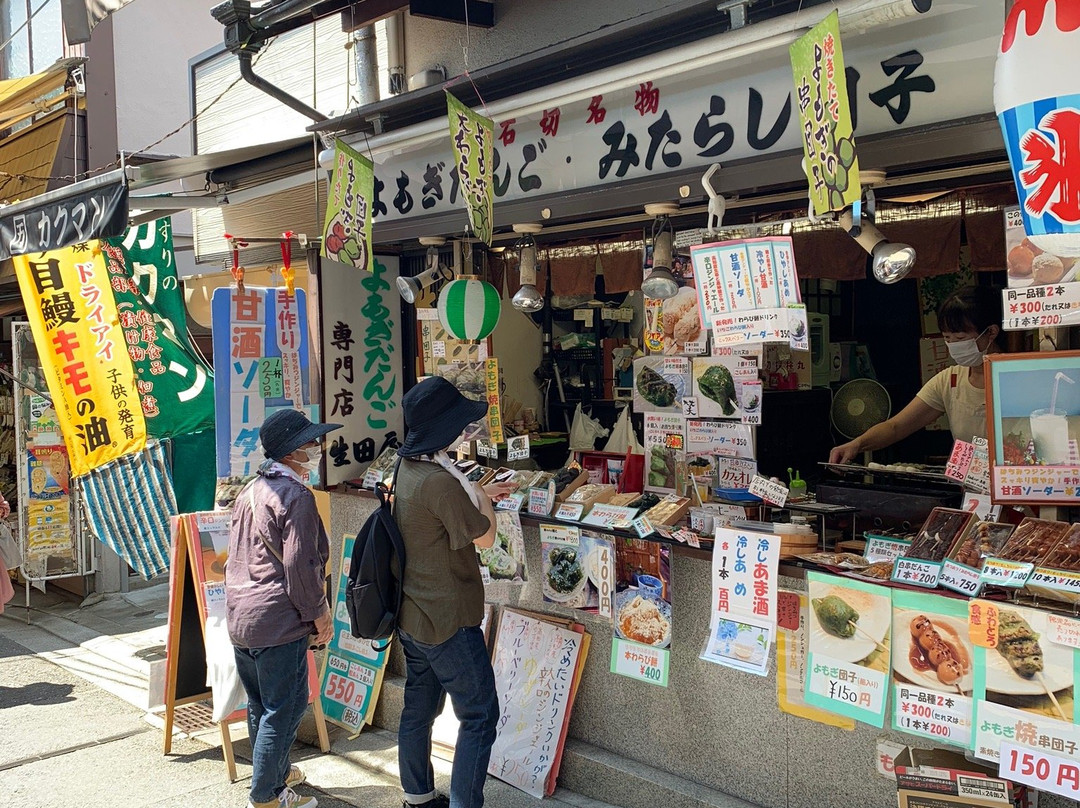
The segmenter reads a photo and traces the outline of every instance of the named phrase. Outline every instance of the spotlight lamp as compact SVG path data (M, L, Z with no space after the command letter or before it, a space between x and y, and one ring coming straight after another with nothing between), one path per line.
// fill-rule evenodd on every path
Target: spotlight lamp
M916 250L907 244L890 242L875 225L871 217L864 214L859 227L855 227L852 211L849 207L839 214L838 223L873 259L873 275L880 283L891 284L903 279L910 271L916 262Z
M651 234L652 252L652 269L644 279L641 288L646 297L656 299L667 299L675 296L680 288L671 270L673 261L675 233L668 217L678 212L678 205L670 203L645 205L645 211L647 215L654 217Z
M416 301L424 290L431 286L439 279L451 280L454 276L450 269L439 260L439 247L446 243L443 237L421 237L418 241L427 248L425 270L417 276L412 277L398 276L396 283L399 294L405 302L415 305Z
M534 236L542 231L542 224L513 224L513 231L522 235L515 247L518 251L520 288L511 301L512 306L521 312L530 313L541 310L544 306L544 297L539 292L536 286L537 274L537 247Z

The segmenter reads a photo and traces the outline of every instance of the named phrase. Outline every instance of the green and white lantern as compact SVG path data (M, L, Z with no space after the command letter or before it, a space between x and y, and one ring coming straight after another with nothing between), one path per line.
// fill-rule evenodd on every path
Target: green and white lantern
M438 300L438 314L441 325L455 338L464 341L478 341L487 338L498 324L501 311L500 295L493 285L473 277L460 277L444 286Z

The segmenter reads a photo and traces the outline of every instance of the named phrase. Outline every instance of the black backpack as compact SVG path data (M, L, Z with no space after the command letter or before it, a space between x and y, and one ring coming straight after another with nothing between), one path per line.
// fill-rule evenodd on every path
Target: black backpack
M375 492L380 504L366 521L355 538L346 589L346 604L350 619L350 632L355 637L375 641L386 641L382 648L386 647L396 630L403 597L402 577L405 563L405 548L403 539L393 515L390 499L394 485L388 490L382 483L377 483Z

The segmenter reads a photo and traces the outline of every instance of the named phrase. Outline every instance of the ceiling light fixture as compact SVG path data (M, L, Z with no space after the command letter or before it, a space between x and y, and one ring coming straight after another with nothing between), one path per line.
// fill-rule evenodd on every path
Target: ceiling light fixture
M678 204L668 203L645 205L645 213L653 218L651 234L652 254L652 269L644 279L641 288L644 296L655 299L669 299L677 294L679 287L671 270L674 254L674 239L675 235L669 216L679 212Z
M518 253L520 290L513 296L511 303L514 308L525 313L540 311L544 306L544 297L539 292L536 286L537 274L537 247L534 236L542 231L542 225L531 223L513 224L513 231L522 235L515 247Z
M841 228L861 246L873 259L872 271L875 279L884 284L895 283L908 275L916 261L916 251L910 245L890 242L875 225L876 202L873 187L883 184L886 178L885 171L867 169L860 171L860 181L865 197L865 205L859 224L855 223L853 208L846 208L838 216L837 221Z

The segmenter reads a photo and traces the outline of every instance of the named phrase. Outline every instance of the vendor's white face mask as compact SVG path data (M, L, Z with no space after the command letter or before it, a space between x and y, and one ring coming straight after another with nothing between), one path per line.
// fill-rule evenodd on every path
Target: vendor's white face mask
M982 363L984 352L979 349L978 342L988 329L984 329L976 338L956 341L947 343L947 349L952 359L958 365L966 367L976 367Z

